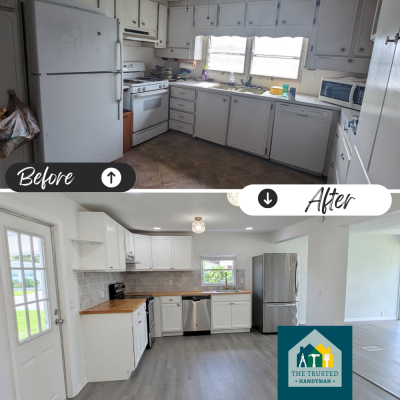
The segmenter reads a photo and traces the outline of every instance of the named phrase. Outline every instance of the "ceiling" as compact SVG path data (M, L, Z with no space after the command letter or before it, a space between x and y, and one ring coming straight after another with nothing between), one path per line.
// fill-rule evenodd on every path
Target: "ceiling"
M156 232L190 232L194 217L202 217L206 225L206 231L219 232L246 232L245 227L253 227L252 233L267 233L274 232L302 221L310 217L258 217L250 216L242 212L240 208L232 206L228 201L225 193L66 193L64 194L90 211L103 211L129 230L140 231L153 231L153 227L161 227L162 230Z
M392 213L372 218L362 222L355 225L350 226L350 233L363 234L368 234L391 235L400 235L400 210Z

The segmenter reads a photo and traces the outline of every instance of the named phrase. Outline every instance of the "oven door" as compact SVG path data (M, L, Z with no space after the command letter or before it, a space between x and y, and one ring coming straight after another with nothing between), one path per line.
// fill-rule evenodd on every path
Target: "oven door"
M169 96L169 89L164 90L159 90L151 92L132 94L132 109L134 113L133 134L164 122L168 120Z
M354 87L352 83L348 83L338 82L326 80L322 80L321 88L320 93L319 99L323 101L338 105L340 106L349 107L352 105L352 98L354 91Z

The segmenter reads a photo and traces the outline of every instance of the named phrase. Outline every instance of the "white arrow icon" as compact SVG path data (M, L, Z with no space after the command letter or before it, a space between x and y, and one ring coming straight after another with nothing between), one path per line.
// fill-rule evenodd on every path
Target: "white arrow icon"
M268 205L274 200L269 199L269 192L267 192L266 199L266 201L264 198L264 202Z

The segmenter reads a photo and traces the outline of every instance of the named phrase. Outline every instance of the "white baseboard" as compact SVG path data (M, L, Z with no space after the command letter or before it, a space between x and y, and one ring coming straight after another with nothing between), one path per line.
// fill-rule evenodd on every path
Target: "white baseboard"
M397 320L398 318L394 316L384 316L382 317L372 317L354 318L345 318L344 322L357 322L376 321L380 321Z
M298 321L299 325L306 325L306 320L300 320Z
M85 377L78 385L73 391L73 397L77 396L86 385L87 385L88 381L87 377Z

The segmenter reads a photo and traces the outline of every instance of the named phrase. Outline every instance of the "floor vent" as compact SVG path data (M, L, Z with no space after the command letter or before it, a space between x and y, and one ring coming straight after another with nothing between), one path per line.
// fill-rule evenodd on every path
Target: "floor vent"
M366 347L360 347L364 350L369 352L378 351L382 351L383 349L376 346L370 346Z

